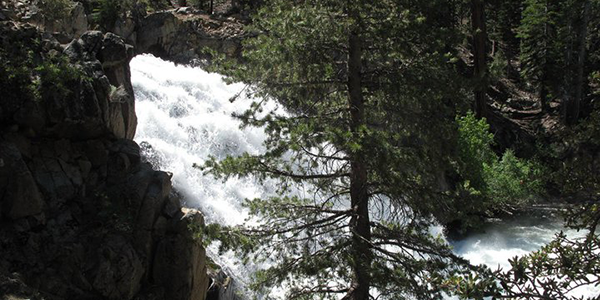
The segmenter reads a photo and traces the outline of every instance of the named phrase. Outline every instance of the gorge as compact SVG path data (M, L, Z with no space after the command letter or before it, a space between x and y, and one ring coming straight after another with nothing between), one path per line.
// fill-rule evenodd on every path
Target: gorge
M0 300L124 299L129 300L227 300L251 298L246 288L255 272L270 263L245 263L233 252L220 253L218 243L204 245L200 229L207 223L235 227L251 216L251 225L262 221L242 206L243 200L277 195L282 186L275 179L256 176L231 176L224 182L201 169L205 162L243 154L258 155L272 149L262 143L270 137L261 127L245 126L231 114L242 114L254 100L245 96L249 86L239 83L225 84L221 75L202 70L216 53L239 60L244 39L257 36L244 31L250 20L238 11L209 15L200 10L169 2L171 9L148 8L149 1L57 1L67 5L66 11L50 11L46 5L55 1L2 1L0 7L0 248ZM586 231L567 230L555 210L531 216L527 212L479 224L479 229L459 238L445 239L440 225L406 230L407 241L418 229L450 244L455 254L490 267L510 267L506 259L534 251L553 239L556 232L564 229L571 240L582 242ZM560 148L543 159L576 167L590 157L589 170L580 171L595 182L600 161L593 132L582 146L551 131L540 133L558 123L550 113L534 133L532 119L544 115L511 108L511 96L502 78L490 89L489 119L496 136L498 154L512 146L523 155L536 151L539 140ZM450 115L438 108L425 127L422 118L406 126L418 134L399 135L392 148L423 149L428 145L418 135L430 135L439 119L454 121L453 109L461 105L451 99L474 83L468 80L467 86L451 86L439 99ZM447 196L456 191L477 194L458 171L435 169L429 188ZM468 55L456 58L426 61L407 82L427 83L429 62L441 63L440 74L451 69L462 76L471 68ZM118 3L123 9L109 25L98 23L98 8L90 9L93 3ZM338 81L349 75L338 65L324 67L326 75L338 70L333 81L300 82L300 84L333 84L316 94L334 94ZM375 109L366 125L391 131L395 123L385 119L386 106ZM258 115L276 111L284 117L291 103L306 109L292 96L280 102L270 101ZM397 106L399 115L421 114L428 106ZM447 132L433 132L434 140L447 141L454 137L455 124ZM437 209L453 215L451 204L435 203L417 209ZM437 90L414 86L416 99L427 93L437 100ZM305 186L304 190L284 189L291 195L308 198L315 192ZM600 291L587 287L568 294L594 297ZM337 65L346 48L338 45L338 50L321 52L332 56ZM365 62L365 70L387 60L385 53L370 63ZM572 203L588 198L584 193L596 190L581 188ZM335 213L345 213L342 198L340 206L321 206ZM325 60L319 58L315 64L300 64L290 70L316 67ZM589 98L595 97L593 77L590 73ZM285 300L285 289L275 289L273 295ZM288 26L284 23L276 28L314 30L310 28ZM364 80L383 80L388 78L374 71L375 77ZM529 106L530 94L517 90ZM419 171L409 165L406 179ZM264 81L275 87L293 83ZM352 67L358 77L371 74ZM326 49L331 37L325 33L323 44ZM271 79L270 71L255 78ZM399 95L414 87L396 89ZM325 152L327 158L346 160ZM502 97L509 97L505 104L497 105ZM589 108L592 130L594 109ZM509 180L521 187L525 181ZM312 266L306 267L308 274L315 274ZM426 18L414 20L420 27ZM421 190L411 187L406 194ZM348 149L360 149L359 142ZM287 40L292 34L276 37ZM310 107L305 112L320 112ZM290 43L290 50L300 44ZM340 236L352 231L343 229ZM374 30L385 35L387 30ZM597 280L593 272L588 278Z
M150 55L141 55L134 58L131 63L133 88L135 92L138 127L135 141L141 145L143 155L158 169L173 173L173 187L180 192L187 206L199 209L205 216L206 222L233 225L241 224L248 216L248 210L240 206L245 198L263 197L273 193L274 188L249 178L232 178L224 182L202 172L192 165L201 165L210 155L221 159L228 155L240 155L245 152L256 153L264 150L262 143L265 137L260 128L239 128L240 122L231 117L233 113L242 113L251 103L243 95L234 102L228 101L245 88L242 83L226 84L220 75L195 68L173 64ZM553 239L558 232L565 229L557 212L548 211L530 216L524 215L508 220L491 222L479 232L450 242L457 254L469 259L473 264L484 264L493 269L510 267L507 260L536 250ZM241 284L246 284L257 266L245 265L231 252L220 256L214 244L209 250L209 255ZM583 238L586 233L568 229L567 236ZM593 295L597 290L580 290L578 295ZM443 234L439 228L431 233Z

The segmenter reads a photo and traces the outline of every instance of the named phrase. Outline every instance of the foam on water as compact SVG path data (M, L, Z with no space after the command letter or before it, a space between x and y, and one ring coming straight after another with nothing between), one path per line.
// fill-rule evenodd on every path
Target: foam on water
M575 238L584 236L584 232L578 232L574 230L568 230L563 227L560 219L521 218L510 221L493 222L484 227L482 231L471 235L464 239L450 242L456 253L468 259L475 264L485 264L494 269L499 267L506 268L510 267L508 260L516 256L520 256L539 249L545 244L554 238L556 234L562 230L569 236Z
M207 175L193 165L202 165L211 155L221 159L229 155L237 155L245 152L256 153L263 151L262 143L265 137L261 129L252 128L240 129L240 122L232 117L232 113L241 113L250 105L251 101L242 96L232 103L229 99L245 88L240 84L225 85L220 75L207 73L201 69L175 65L150 55L141 55L134 58L130 64L136 100L136 113L138 117L138 125L135 139L142 147L145 157L158 169L173 173L173 186L183 197L186 206L200 209L205 216L206 222L230 225L240 224L247 218L248 214L241 204L244 199L260 197L268 193L269 186L260 185L252 178L232 178L224 182ZM240 264L238 259L231 253L217 255L217 246L207 249L211 257L239 280L244 282L252 271Z
M205 215L207 222L217 222L230 225L241 224L247 215L240 204L243 199L261 196L264 192L264 188L254 182L252 178L241 179L233 178L224 183L209 176L204 176L201 170L192 167L195 163L200 165L212 155L218 158L240 154L245 152L256 153L263 150L262 143L264 136L262 130L254 128L239 129L240 122L230 116L234 113L241 113L251 102L243 97L232 103L227 100L243 89L243 85L239 84L226 85L220 75L208 73L198 68L180 66L146 55L141 55L131 61L132 78L136 99L136 111L138 118L138 125L135 140L145 147L146 154L156 167L173 173L173 186L183 194L187 206L199 208Z
M258 184L253 178L232 178L224 183L202 173L194 164L202 164L210 155L220 158L245 152L258 153L264 150L262 143L266 136L261 129L253 128L239 129L240 122L232 117L232 113L240 113L250 106L251 101L242 97L232 103L228 100L244 88L241 84L226 85L220 75L208 73L200 69L174 65L149 55L139 55L131 61L132 82L135 90L138 125L135 140L141 145L148 160L158 169L173 172L173 187L182 194L187 206L198 208L203 212L208 223L218 222L222 224L233 225L242 223L249 214L241 205L242 199L265 196L275 189L271 186ZM538 249L553 238L562 227L559 222L519 222L493 224L480 234L474 234L463 240L452 242L455 252L477 264L483 263L493 268L508 266L508 259ZM208 248L210 256L236 276L237 280L245 281L252 271L239 264L239 260L232 255L216 255L216 248ZM569 235L578 234L570 231Z

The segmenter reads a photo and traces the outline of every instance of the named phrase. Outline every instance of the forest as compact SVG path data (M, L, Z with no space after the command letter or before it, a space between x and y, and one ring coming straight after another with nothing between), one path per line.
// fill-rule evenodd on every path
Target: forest
M47 239L61 260L79 259L53 271L57 282L44 283L45 258L37 259L28 280L62 297L90 293L90 299L165 299L195 266L176 259L202 260L209 245L218 245L220 253L235 252L245 264L261 267L247 287L261 300L283 293L283 299L507 299L548 300L600 299L600 112L600 0L233 0L195 1L31 0L43 12L36 21L33 8L18 21L40 22L34 26L11 23L5 1L1 2L0 92L5 94L0 107L0 201L0 253L8 254L0 266L0 293L4 287L6 270L28 269L23 249L41 249ZM205 222L201 213L184 215L177 192L171 192L172 173L154 171L145 155L154 151L153 145L133 142L137 124L129 63L135 55L170 53L159 44L167 39L173 47L207 38L209 46L229 38L205 33L228 22L244 25L240 53L207 49L197 65L245 88L227 101L241 107L245 98L253 102L234 116L242 125L237 129L258 128L266 134L261 153L247 152L237 155L215 156L193 164L194 175L221 180L246 177L274 188L268 196L245 199L243 205L249 216L242 226ZM561 232L539 250L511 259L508 270L475 264L455 253L448 242L482 230L489 221L524 217L542 206L558 213L566 228L583 232L579 239ZM36 30L73 14L74 6L87 14L78 38L55 32L64 41L51 40ZM205 37L176 36L174 28L189 19ZM136 297L161 284L164 298ZM16 204L21 198L34 201L33 208ZM100 254L92 242L108 239ZM182 271L164 263L171 260L185 266ZM185 114L184 108L168 112L174 118ZM591 288L595 295L576 294L582 288ZM142 25L168 25L144 32ZM133 284L117 282L128 275ZM197 240L185 238L189 228ZM121 21L127 18L139 18L138 23ZM208 287L209 278L196 279ZM6 170L5 163L21 171ZM185 288L196 289L190 279ZM28 182L29 189L15 183Z
M253 37L246 40L240 61L219 60L210 68L248 85L248 93L259 99L244 113L236 116L247 126L264 127L268 135L265 154L212 159L199 168L219 178L250 175L279 182L275 197L248 199L245 204L260 224L231 228L212 224L205 228L207 239L220 239L222 249L236 249L252 261L268 261L273 264L256 275L253 287L259 290L286 286L288 299L440 299L446 294L456 294L466 299L571 299L569 292L579 286L600 284L597 225L600 220L598 174L600 53L599 35L600 3L596 1L513 0L509 1L352 1L324 0L284 1L274 0L250 6ZM571 240L563 234L537 252L511 260L512 270L496 271L473 265L453 254L446 244L428 232L432 225L441 222L452 235L475 229L487 218L511 215L535 203L550 203L564 208L566 225L588 231L585 239ZM268 101L278 101L288 113L263 111ZM298 195L291 187L300 186L313 192Z

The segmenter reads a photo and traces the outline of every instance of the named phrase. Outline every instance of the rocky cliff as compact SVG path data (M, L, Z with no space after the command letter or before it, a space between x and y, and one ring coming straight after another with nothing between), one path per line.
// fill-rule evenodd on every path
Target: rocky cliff
M139 146L131 140L135 133L136 119L128 63L137 51L117 34L75 29L53 31L63 25L50 25L24 21L36 19L30 8L7 7L3 1L3 9L0 15L0 85L2 97L0 104L0 298L10 299L204 299L208 286L205 251L189 230L189 225L203 222L200 212L181 207L178 196L172 190L169 173L154 170L140 155ZM81 19L75 11L69 14L75 19Z
M151 14L131 23L137 23L135 38L130 41L136 45L136 52L141 53L151 53L158 57L180 63L193 63L201 59L209 57L205 51L210 49L231 57L238 57L241 52L241 43L246 34L243 29L243 23L232 17L217 18L201 14L190 8L179 8L179 9Z

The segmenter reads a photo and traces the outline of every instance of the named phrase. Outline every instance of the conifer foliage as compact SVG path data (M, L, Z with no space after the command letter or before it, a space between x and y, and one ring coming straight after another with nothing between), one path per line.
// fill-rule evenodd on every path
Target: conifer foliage
M245 250L254 264L265 259L271 266L257 274L254 287L268 294L268 287L284 287L288 292L285 299L370 299L377 295L381 299L402 299L409 295L417 299L441 299L444 279L460 269L462 261L453 255L442 240L435 238L429 233L433 211L444 211L445 192L439 186L439 170L447 169L448 161L442 150L449 147L456 134L452 104L459 88L452 74L453 53L447 53L455 35L437 14L446 14L443 1L416 1L394 0L372 1L308 0L302 1L273 0L266 3L253 21L257 35L245 44L244 63L220 69L234 80L248 83L253 95L261 98L247 112L239 116L246 126L264 126L267 136L265 153L208 161L203 167L218 177L254 175L261 180L277 180L279 189L273 197L246 200L250 212L263 220L260 225L229 230L222 238L222 245ZM264 102L276 99L287 109L287 114L262 112Z

